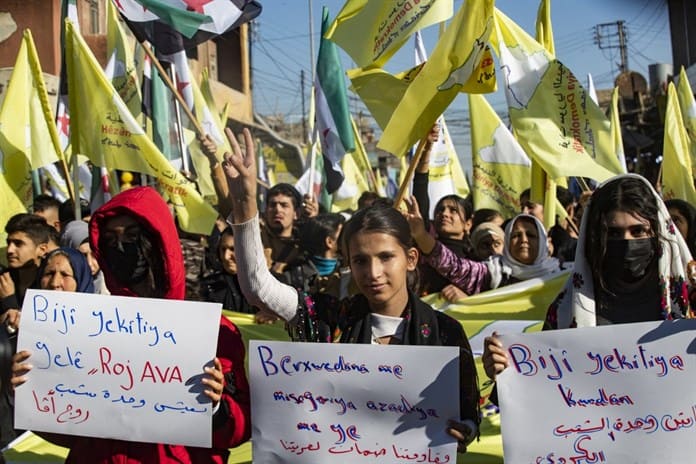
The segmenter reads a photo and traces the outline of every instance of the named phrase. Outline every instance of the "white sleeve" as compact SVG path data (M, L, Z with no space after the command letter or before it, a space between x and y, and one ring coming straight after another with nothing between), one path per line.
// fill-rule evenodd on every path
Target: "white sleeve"
M294 318L297 312L298 294L296 289L277 280L268 269L261 237L258 215L243 224L232 224L235 244L235 255L237 266L237 274L241 290L250 305L269 310L275 313L284 320L289 321Z

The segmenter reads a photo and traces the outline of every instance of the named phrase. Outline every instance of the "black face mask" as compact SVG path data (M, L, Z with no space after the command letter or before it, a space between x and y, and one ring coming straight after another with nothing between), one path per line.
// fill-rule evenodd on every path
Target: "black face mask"
M644 276L647 272L656 254L656 242L654 238L643 238L645 239L621 240L608 240L606 244L606 254L604 260L604 268L611 280L616 278L626 282L635 282Z
M128 243L118 242L117 246L109 246L105 247L105 256L110 264L110 268L115 277L122 283L127 284L133 284L141 282L147 275L149 265L143 253L140 240L133 243Z

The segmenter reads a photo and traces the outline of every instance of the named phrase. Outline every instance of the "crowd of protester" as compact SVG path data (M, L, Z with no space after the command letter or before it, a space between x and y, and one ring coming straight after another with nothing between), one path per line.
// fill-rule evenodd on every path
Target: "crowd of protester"
M472 351L461 324L443 312L435 311L419 298L435 292L454 303L474 294L529 279L544 277L569 269L583 277L584 289L570 282L548 309L545 330L692 317L696 283L689 263L696 246L696 208L678 198L665 202L645 178L632 174L614 177L579 199L560 187L557 195L567 212L549 230L543 225L543 205L531 202L526 191L520 199L520 214L509 218L492 209L476 209L470 197L428 198L428 152L438 133L433 129L415 174L412 196L399 205L370 191L360 196L357 211L326 212L312 195L302 195L290 183L271 186L259 207L254 141L246 129L240 141L228 130L232 153L226 153L221 164L215 155L218 147L208 138L200 141L209 159L220 215L209 236L190 235L180 230L164 200L153 187L131 187L94 211L81 201L81 217L76 219L73 201L61 202L45 193L36 197L31 212L15 215L3 226L7 234L6 268L0 275L0 340L11 341L20 327L23 298L29 288L169 299L186 299L221 303L225 310L254 314L258 323L284 320L290 337L295 341L411 345L442 345L460 347L460 421L450 421L447 430L458 441L461 452L479 435L480 416L478 382ZM250 437L250 404L242 338L238 328L225 317L221 318L214 367L205 370L201 381L216 409L212 427L213 445L211 449L43 434L48 440L71 449L67 462L114 462L117 455L138 462L200 462L226 462L228 451ZM31 352L12 353L12 373L0 379L0 446L18 436L13 424L13 390L20 387L31 373ZM496 334L486 339L483 358L486 375L493 379L508 366L507 356ZM661 279L681 279L682 287L659 286ZM432 330L426 335L417 328L426 323ZM430 218L430 201L437 202Z

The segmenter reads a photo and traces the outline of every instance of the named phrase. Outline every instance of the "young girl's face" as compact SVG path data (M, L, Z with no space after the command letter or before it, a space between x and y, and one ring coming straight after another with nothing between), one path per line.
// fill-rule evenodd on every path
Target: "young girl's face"
M438 236L447 238L462 239L467 232L470 225L470 221L465 221L463 217L463 213L457 202L451 199L447 199L440 202L437 206L434 212L435 226Z
M416 248L404 249L400 242L393 236L382 232L361 231L354 234L349 241L349 262L353 277L361 293L367 298L372 312L398 317L404 310L408 301L407 273L416 269L418 254Z
M655 235L648 220L636 214L618 210L613 210L606 214L607 230L607 240L627 240L649 238Z

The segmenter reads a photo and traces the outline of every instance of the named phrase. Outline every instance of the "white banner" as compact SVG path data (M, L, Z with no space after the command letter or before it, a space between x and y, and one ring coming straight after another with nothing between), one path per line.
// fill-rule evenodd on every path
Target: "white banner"
M252 439L254 463L351 463L456 462L456 441L446 433L448 419L459 420L459 349L455 347L441 347L347 344L327 344L259 341L251 340L249 348L249 362L252 408Z
M500 336L508 353L509 367L497 378L505 463L583 463L692 462L696 452L696 402L690 388L696 381L696 351L694 340L696 320L639 323Z
M24 300L17 350L30 350L32 354L28 361L34 367L27 375L28 381L15 390L15 426L20 429L146 442L182 444L209 448L212 444L212 405L200 383L205 365L211 366L216 350L221 310L221 304L37 290L28 290Z

